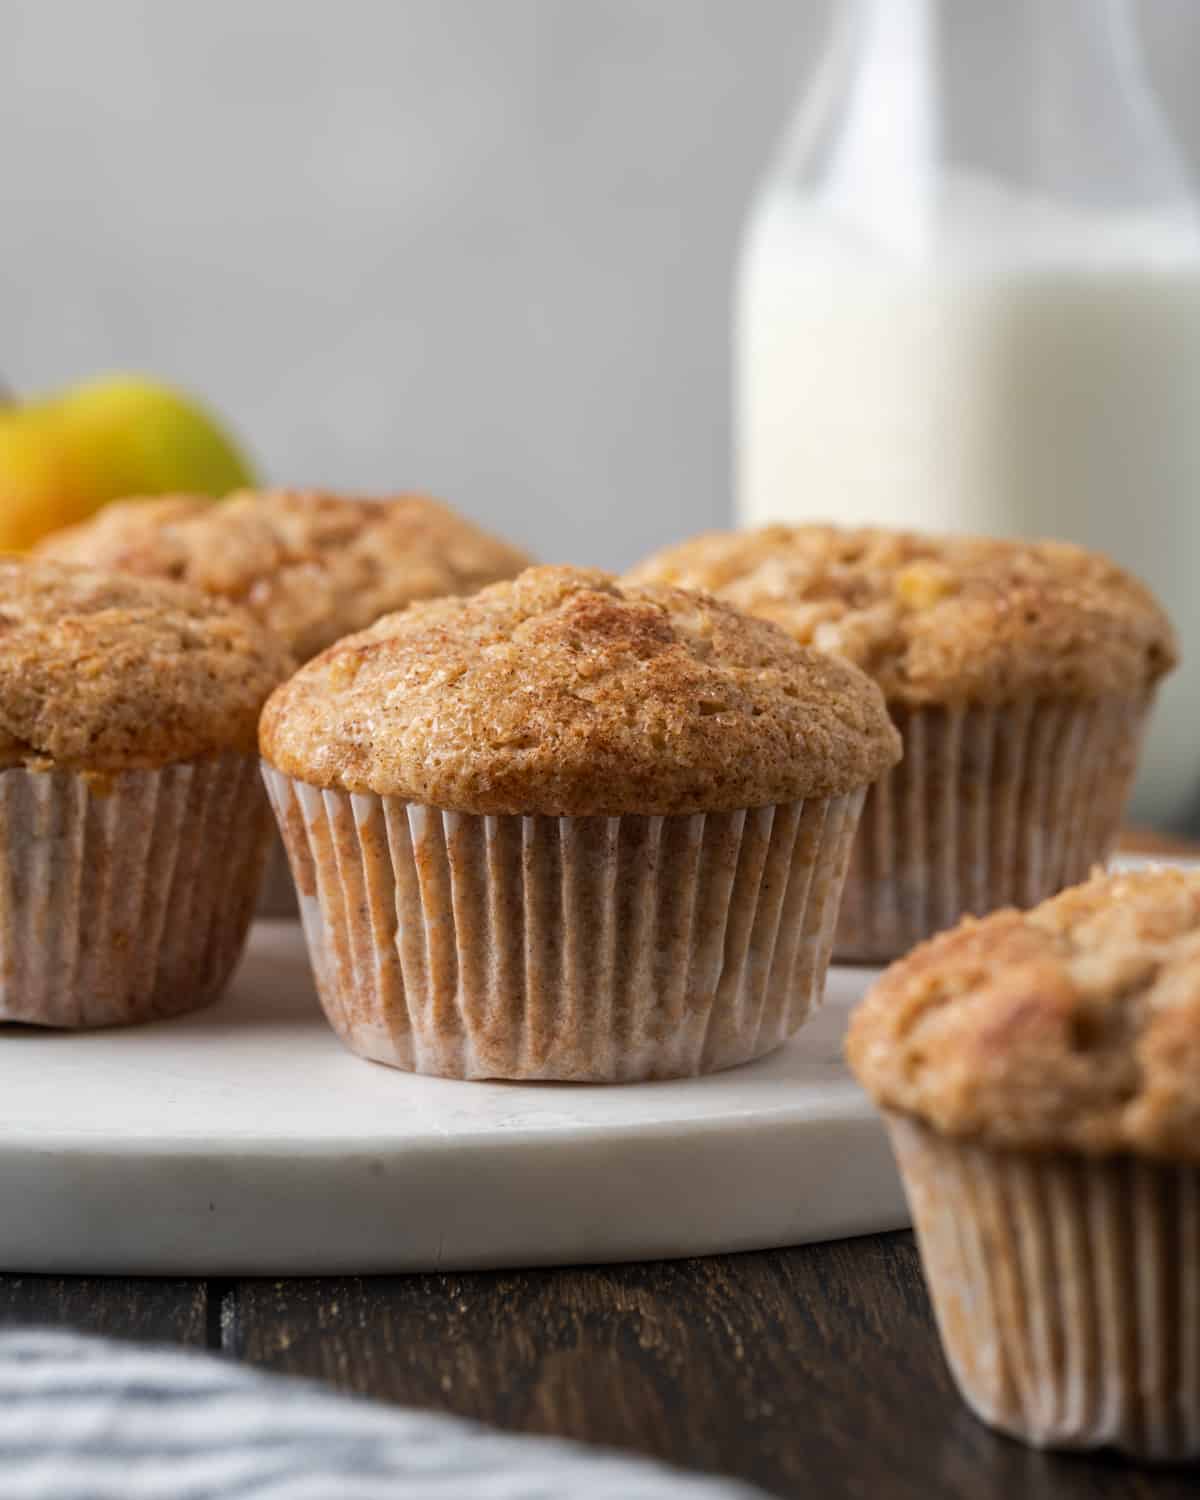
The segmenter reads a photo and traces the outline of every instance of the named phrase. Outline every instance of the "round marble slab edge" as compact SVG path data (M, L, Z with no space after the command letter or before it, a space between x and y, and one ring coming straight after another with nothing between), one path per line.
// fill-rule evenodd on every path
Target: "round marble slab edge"
M0 1266L14 1272L270 1275L446 1269L641 1259L769 1247L902 1226L908 1216L881 1126L839 1058L846 1017L870 972L834 970L825 1006L790 1046L756 1064L704 1079L629 1086L480 1084L414 1077L361 1061L345 1052L320 1015L297 926L260 921L230 990L218 1005L191 1017L127 1030L73 1035L10 1027L0 1032L0 1189L10 1210L0 1217Z

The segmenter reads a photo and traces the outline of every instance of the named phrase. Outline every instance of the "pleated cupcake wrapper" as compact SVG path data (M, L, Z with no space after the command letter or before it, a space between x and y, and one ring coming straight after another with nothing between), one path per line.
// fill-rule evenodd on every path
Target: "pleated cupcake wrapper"
M835 942L835 958L849 962L887 962L969 913L980 915L1004 906L1030 907L1088 876L1093 865L1106 861L1115 842L1136 764L1148 708L1145 700L1107 699L1088 701L1027 701L1002 707L927 708L893 714L904 740L904 760L870 789L850 867Z
M1089 1159L1079 1155L1003 1152L947 1139L908 1117L891 1115L888 1127L903 1176L946 1356L963 1396L982 1421L1038 1446L1074 1448L1114 1447L1141 1458L1173 1462L1200 1457L1200 1167L1123 1157Z
M730 813L674 817L462 816L394 799L319 790L265 767L264 773L293 867L312 962L327 1017L349 1047L361 1055L413 1071L456 1077L612 1081L695 1075L728 1067L768 1053L793 1035L821 999L836 913L863 794Z
M102 777L61 770L40 772L11 767L0 778L0 1020L66 1027L94 1027L134 1022L193 1009L214 998L226 981L241 951L258 893L271 823L254 756L228 755Z

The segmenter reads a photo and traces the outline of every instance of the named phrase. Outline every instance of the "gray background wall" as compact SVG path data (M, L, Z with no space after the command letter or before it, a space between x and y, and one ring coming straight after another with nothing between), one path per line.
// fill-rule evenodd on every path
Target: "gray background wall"
M17 390L55 386L101 368L147 369L205 393L236 421L273 479L368 488L429 487L515 535L543 557L621 565L653 545L727 517L729 500L728 297L738 227L754 182L825 31L826 0L0 0L0 373ZM1194 162L1200 171L1200 14L1194 0L1141 0L1153 69Z

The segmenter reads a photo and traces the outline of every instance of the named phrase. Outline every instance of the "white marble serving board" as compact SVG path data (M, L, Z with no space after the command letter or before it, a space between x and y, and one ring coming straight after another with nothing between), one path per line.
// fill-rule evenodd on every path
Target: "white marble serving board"
M907 1214L880 1124L839 1058L846 1017L871 971L834 970L825 1007L790 1046L758 1063L705 1079L622 1086L468 1083L411 1076L348 1055L322 1019L296 924L260 921L232 987L217 1006L190 1017L125 1030L75 1034L6 1026L0 1038L0 1270L72 1273L315 1274L592 1262L762 1248L901 1226Z

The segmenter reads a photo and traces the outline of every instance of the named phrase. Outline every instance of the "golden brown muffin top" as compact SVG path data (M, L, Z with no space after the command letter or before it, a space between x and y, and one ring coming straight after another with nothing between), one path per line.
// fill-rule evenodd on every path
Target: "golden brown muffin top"
M230 750L254 751L258 716L265 698L292 667L283 645L244 611L180 585L122 577L45 562L4 559L0 561L0 765L61 766L98 772L152 767Z
M437 501L412 494L371 501L317 491L279 490L238 493L221 502L181 495L113 502L86 523L51 535L37 549L38 555L145 576L178 580L244 606L284 639L298 660L305 660L337 639L416 599L468 593L521 570L529 559Z
M1095 1154L1131 1152L1200 1162L1200 872L1161 868L1097 876L1024 914L1009 910L970 920L915 949L884 972L852 1019L847 1048L852 1068L880 1104L919 1117L946 1135L976 1138L997 1147L1075 1150Z
M661 586L624 587L600 571L539 566L468 599L419 604L333 646L272 695L263 714L260 741L265 759L287 774L319 786L389 795L466 813L673 814L736 809L841 793L868 784L899 758L899 742L876 686L848 664L798 646L778 629L708 597Z
M710 533L659 552L629 573L629 579L705 589L740 608L773 620L800 642L844 656L876 678L890 704L913 706L964 702L1005 703L1031 695L1085 697L1138 695L1175 664L1178 649L1172 625L1147 588L1104 556L1060 541L1021 542L971 537L936 537L874 529L848 530L826 525L772 526L748 532Z

